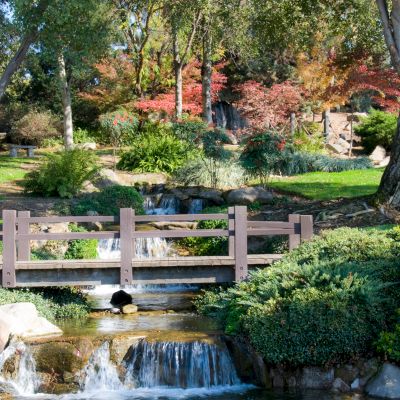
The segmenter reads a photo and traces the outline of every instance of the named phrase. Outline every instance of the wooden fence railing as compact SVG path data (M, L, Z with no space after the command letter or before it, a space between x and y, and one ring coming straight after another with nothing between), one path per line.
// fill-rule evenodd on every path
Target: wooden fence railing
M247 240L249 236L287 235L289 240L289 249L294 249L303 241L311 238L313 233L313 223L312 216L295 214L289 215L288 222L262 221L248 221L247 216L247 208L243 206L229 207L227 214L196 214L174 215L136 215L135 210L128 208L121 208L119 217L109 216L61 216L31 217L29 211L3 210L3 229L0 233L3 241L2 287L17 287L16 271L20 268L34 269L36 261L30 261L30 241L55 240L93 239L107 239L120 238L121 257L119 261L120 275L120 281L122 285L130 284L133 280L132 263L135 257L134 248L134 239L142 238L228 237L229 247L228 256L232 261L235 271L235 282L245 279L248 273L248 255ZM52 233L31 233L31 224L53 224L62 222L77 223L110 223L119 224L119 230L82 232ZM186 222L203 220L224 220L228 222L227 229L207 229L141 230L135 229L142 224L152 222ZM46 268L58 268L59 261L55 260L54 265L48 262ZM82 266L82 259L76 262ZM227 257L221 257L225 262Z

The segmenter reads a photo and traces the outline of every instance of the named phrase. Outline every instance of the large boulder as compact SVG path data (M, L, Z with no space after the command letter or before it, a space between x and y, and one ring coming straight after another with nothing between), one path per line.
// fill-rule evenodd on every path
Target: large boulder
M123 290L119 290L112 295L110 302L113 307L117 307L121 308L126 305L128 304L132 304L132 296L128 293Z
M369 157L371 161L378 164L380 163L386 158L387 154L385 148L381 147L383 146L377 145L374 150Z
M301 387L305 389L322 389L331 388L334 381L334 371L332 368L327 370L322 368L314 367L305 367L302 372L301 383Z
M225 193L224 194L227 202L232 205L249 205L255 202L258 202L262 204L269 204L273 200L273 196L271 192L261 187L249 187L243 188L235 189Z
M38 312L34 304L25 302L27 303L16 303L0 306L0 324L8 325L11 336L12 335L18 336L22 338L28 338L59 335L62 334L61 329L51 323L46 319L38 315Z
M201 199L206 200L215 205L220 205L224 204L224 200L223 196L222 191L216 189L201 187L203 186L195 186L191 187L183 188L185 187L174 188L170 190L170 193L177 197L180 201L184 201L192 199Z
M366 389L366 393L371 396L376 397L392 399L400 399L400 368L396 366L389 363L385 363L382 367L378 374L367 384Z
M11 331L10 332L10 327L6 320L2 319L0 319L0 353L3 351L7 344L8 343Z

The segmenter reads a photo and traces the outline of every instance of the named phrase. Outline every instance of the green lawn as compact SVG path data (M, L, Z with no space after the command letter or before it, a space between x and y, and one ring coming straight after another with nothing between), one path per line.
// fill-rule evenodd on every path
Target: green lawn
M307 198L318 200L327 200L344 197L349 198L364 196L374 194L378 187L381 177L383 173L383 169L368 169L366 170L355 170L336 173L318 172L308 173L291 177L277 178L273 178L269 185L273 188L285 192L300 195Z
M0 155L0 184L12 181L23 179L26 174L29 170L21 168L21 164L37 163L38 159L22 158L12 158L4 155Z

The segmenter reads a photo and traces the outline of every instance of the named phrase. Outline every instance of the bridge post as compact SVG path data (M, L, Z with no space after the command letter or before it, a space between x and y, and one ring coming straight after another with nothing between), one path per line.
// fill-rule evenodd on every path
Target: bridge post
M248 272L247 247L247 206L234 206L235 216L235 230L234 243L235 265L235 281L239 282L247 278Z
M132 261L134 253L133 238L134 223L134 219L135 211L130 208L120 208L120 247L121 251L120 268L120 283L122 286L131 284L133 278L132 271Z
M2 279L2 286L7 288L11 288L16 287L16 210L3 210L3 256Z
M228 210L228 229L229 233L228 242L228 255L231 257L235 257L235 211L234 207L229 207Z
M288 218L289 222L294 224L295 230L295 234L291 235L289 235L289 249L290 251L296 248L300 245L301 241L301 237L300 232L301 234L301 229L297 229L299 228L300 220L300 215L298 214L290 214Z
M313 235L313 216L311 215L301 215L300 217L301 231L301 242L306 241L311 239Z
M30 239L25 239L19 238L17 246L17 261L30 261ZM24 221L18 220L18 234L30 234L30 225L28 220ZM18 211L18 218L30 218L30 211Z

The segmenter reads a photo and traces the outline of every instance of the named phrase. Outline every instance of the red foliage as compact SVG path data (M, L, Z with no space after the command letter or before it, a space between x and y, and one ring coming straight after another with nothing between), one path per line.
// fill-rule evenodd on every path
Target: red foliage
M248 121L251 128L259 130L281 126L288 122L288 118L292 112L298 112L303 98L303 91L301 87L295 85L289 81L284 82L280 84L275 84L270 88L265 87L260 83L253 81L248 81L236 87L242 97L237 101L236 105L240 112Z
M398 112L400 109L400 104L399 100L400 96L400 78L396 72L392 69L369 68L363 64L354 68L349 74L346 80L338 87L334 88L335 91L350 96L355 93L369 90L378 93L373 99L382 108L390 112Z
M201 73L200 64L197 62L192 62L183 71L183 91L182 95L183 99L183 111L192 115L200 115L202 112L202 96ZM135 102L135 108L136 108L145 112L158 111L164 112L170 116L173 116L175 111L175 94L173 88L166 93L160 94L153 99L146 99ZM211 87L212 93L212 100L215 101L218 99L219 92L224 88L227 80L226 76L219 71L224 66L221 64L215 66L212 75L212 83Z

